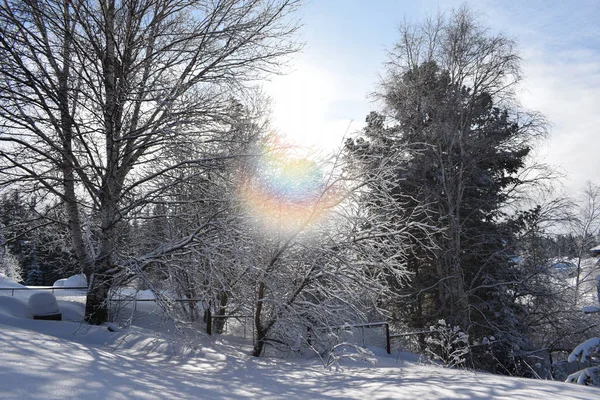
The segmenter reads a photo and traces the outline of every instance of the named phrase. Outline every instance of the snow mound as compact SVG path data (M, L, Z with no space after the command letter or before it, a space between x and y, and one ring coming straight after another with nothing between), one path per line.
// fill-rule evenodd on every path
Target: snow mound
M26 287L6 277L4 274L0 273L0 288L24 288Z
M25 301L21 299L13 297L5 296L0 296L0 316L4 315L5 316L28 319L32 318L29 308Z
M53 287L64 287L67 280L67 278L63 278L58 280L53 283Z
M31 312L34 316L47 316L51 315L60 314L61 312L56 299L52 293L44 292L39 292L31 295L28 300L29 308Z
M87 279L85 275L83 274L77 274L79 275L74 275L70 277L65 280L63 285L61 286L68 287L87 287Z

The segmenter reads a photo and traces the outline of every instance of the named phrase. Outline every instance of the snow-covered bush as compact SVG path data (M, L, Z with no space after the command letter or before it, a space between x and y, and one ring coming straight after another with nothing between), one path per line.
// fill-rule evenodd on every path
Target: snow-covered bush
M460 327L448 325L445 320L441 319L437 325L429 327L432 335L426 338L427 347L425 348L425 352L432 357L433 360L441 362L447 367L463 367L466 361L465 357L470 351L468 335L461 331Z
M2 273L0 273L0 288L24 288L24 286L14 281Z
M571 362L575 362L583 363L597 361L600 354L600 338L596 337L587 340L579 345L573 350L569 356L568 361Z
M340 343L332 347L324 361L324 367L330 369L341 370L341 361L346 360L358 362L365 362L373 365L377 364L377 360L374 354L369 350L351 343L343 342L345 343Z
M575 347L569 356L568 361L571 362L577 362L585 365L585 368L578 371L568 376L566 382L588 385L599 386L600 388L600 338L595 337L587 340ZM596 276L596 286L598 290L599 301L600 303L600 276ZM589 311L591 307L584 307L584 312Z
M596 386L600 386L600 366L593 366L594 364L598 364L600 361L600 338L596 337L587 340L576 347L569 356L568 362L577 362L588 366L568 376L565 382Z
M571 383L575 383L585 385L600 386L600 367L589 367L578 371L568 376L565 382Z

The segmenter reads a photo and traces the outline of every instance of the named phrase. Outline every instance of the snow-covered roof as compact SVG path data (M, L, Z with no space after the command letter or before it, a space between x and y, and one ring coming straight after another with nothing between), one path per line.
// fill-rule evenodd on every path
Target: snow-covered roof
M590 251L595 252L600 252L600 245L598 245L590 249Z

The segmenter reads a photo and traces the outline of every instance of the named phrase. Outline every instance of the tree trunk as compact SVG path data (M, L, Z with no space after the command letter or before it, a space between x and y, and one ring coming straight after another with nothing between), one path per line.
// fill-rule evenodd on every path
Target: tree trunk
M220 292L220 300L219 307L217 311L217 316L222 317L226 316L226 308L228 301L228 295L226 291ZM215 327L216 333L221 334L223 333L226 320L225 318L218 318L215 323Z
M91 275L90 280L90 285L87 297L85 315L85 320L89 323L95 325L99 325L109 320L109 311L107 302L110 288L111 288L113 277L109 275L96 273Z
M255 326L257 333L256 339L252 355L256 357L260 357L264 349L264 343L266 336L266 331L265 327L261 324L261 316L263 304L264 294L264 282L260 281L258 285L257 298L257 304L254 317Z

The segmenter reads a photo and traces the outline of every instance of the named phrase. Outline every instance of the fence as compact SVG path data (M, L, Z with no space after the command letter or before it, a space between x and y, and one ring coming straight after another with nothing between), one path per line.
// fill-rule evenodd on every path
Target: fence
M374 344L383 343L388 354L391 354L391 337L388 322L371 322L373 323L355 324L350 324L334 327L324 327L315 329L318 331L330 331L335 332L335 340L337 341L354 343L365 347L369 344ZM383 328L383 332L376 332L374 328Z
M79 322L83 321L84 317L84 312L87 296L87 287L63 287L41 286L29 286L27 287L5 288L0 288L0 297L11 297L27 303L31 295L43 292L50 292L61 302L60 305L63 320Z
M15 288L0 288L0 295L8 295L9 292L11 297L23 297L18 294L28 294L30 295L38 291L50 291L54 294L57 290L57 294L61 294L63 296L87 296L88 287L64 287L42 286L27 286L29 287ZM17 293L17 296L14 295Z
M17 298L28 302L30 296L35 293L44 292L49 292L55 295L58 300L67 301L78 303L85 305L87 296L88 287L63 287L41 286L27 286L29 287L6 288L0 288L0 296L5 296Z
M251 337L254 341L255 335L253 321L254 315L212 315L205 300L199 299L166 299L165 303L184 304L190 305L185 309L183 308L171 316L178 315L180 321L184 320L187 323L197 323L201 322L205 324L206 333L210 335L228 333L245 338ZM157 298L139 298L129 295L121 297L110 296L108 301L108 305L113 322L126 322L126 320L140 322L146 319L147 315L163 314L163 310L157 306Z
M345 325L332 328L321 328L317 330L332 330L337 331L338 339L353 341L358 337L361 345L365 345L379 342L383 337L386 353L391 354L391 341L418 335L434 333L430 330L424 330L411 332L390 334L389 322L374 322L370 323ZM250 332L254 341L255 335L253 321L254 315L212 315L208 314L204 318L207 334L217 333L221 334L229 332L247 338ZM41 291L49 291L59 297L69 297L73 300L83 300L84 305L88 287L82 287L30 286L15 288L0 288L0 296L10 296L27 300L31 294ZM159 311L156 305L157 299L141 299L134 296L127 296L120 298L109 298L109 308L114 316L125 308L131 308L132 313L140 312L153 313ZM197 311L197 303L204 304L202 299L169 299L168 302L181 303L193 303ZM369 335L368 331L379 327L383 328L383 332ZM356 336L352 339L343 336L350 334ZM151 307L140 305L152 303ZM205 311L203 306L200 311ZM223 324L219 327L220 320ZM373 335L378 338L373 340ZM357 330L360 334L354 334Z
M186 324L194 324L201 321L201 312L205 311L202 306L198 308L198 303L203 304L202 300L198 299L175 299L167 298L163 299L149 298L139 298L136 296L122 296L118 297L114 295L108 297L108 307L110 311L110 317L111 321L124 324L130 324L134 321L139 325L148 328L163 325L166 321L171 320L170 323L182 322ZM172 308L168 311L157 303L160 301L163 305L172 304L182 305L182 308Z

